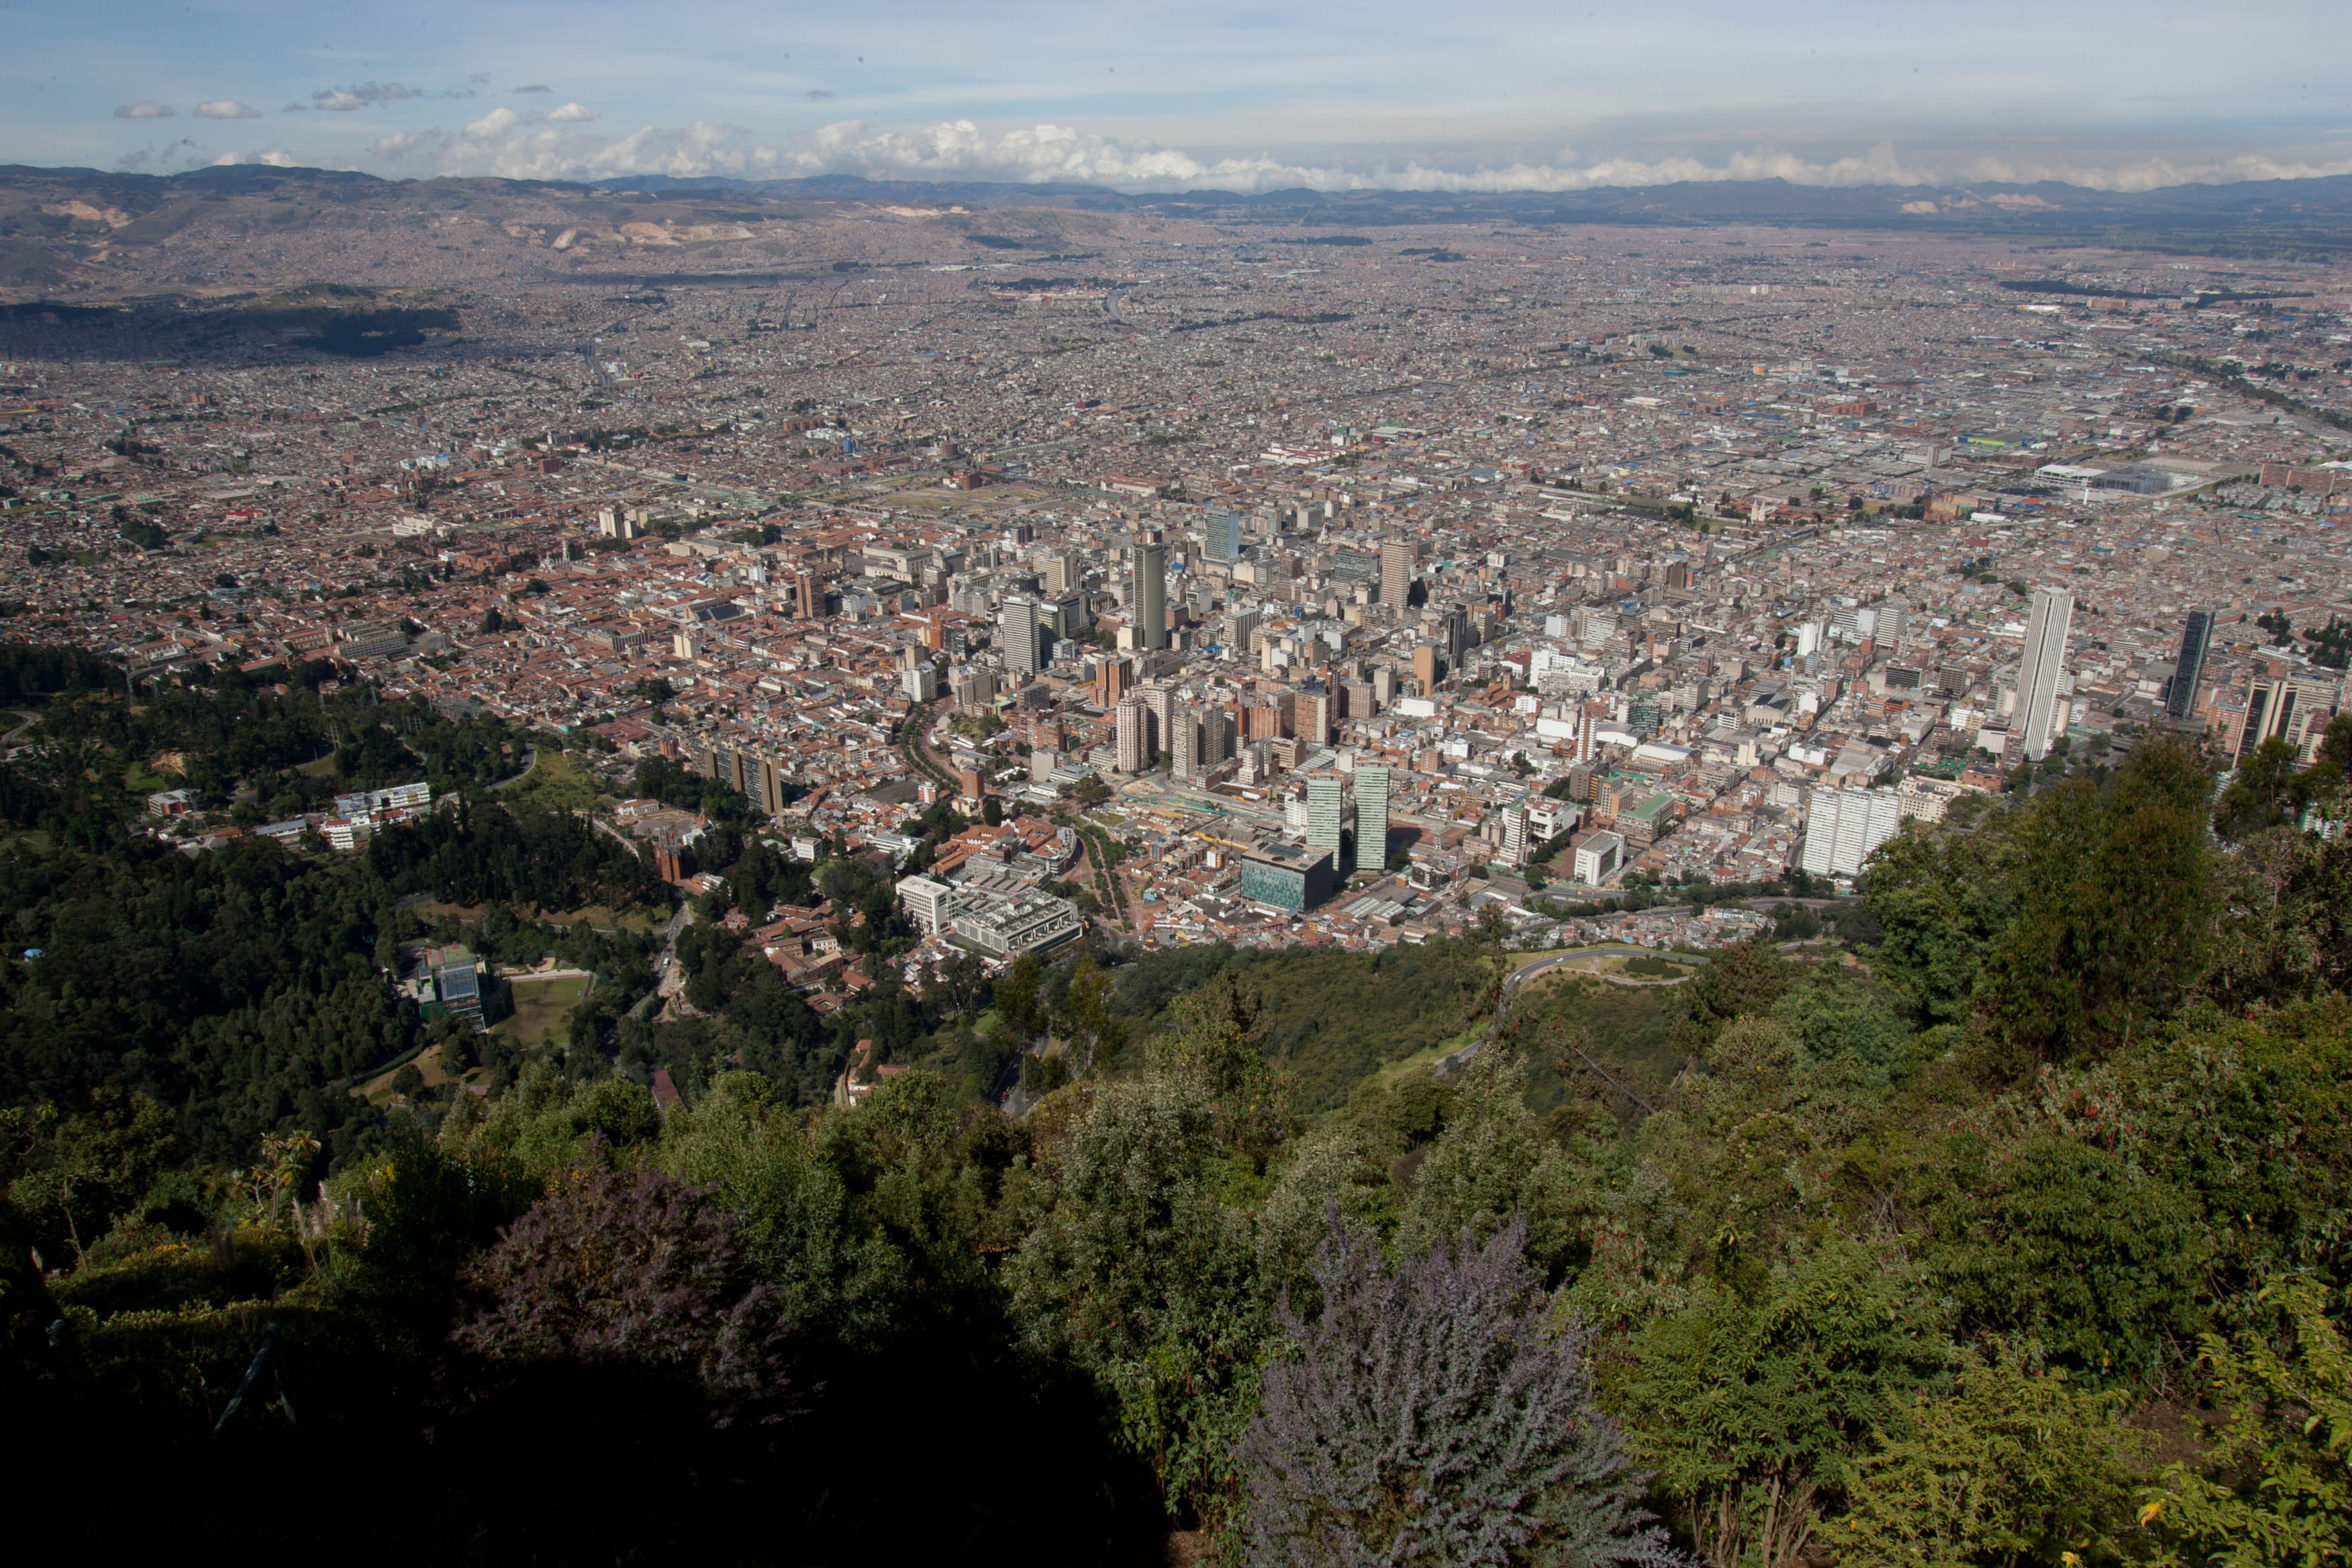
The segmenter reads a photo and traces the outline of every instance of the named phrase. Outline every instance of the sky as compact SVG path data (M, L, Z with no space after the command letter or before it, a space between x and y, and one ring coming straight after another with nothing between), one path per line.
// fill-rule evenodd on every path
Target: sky
M1824 184L2061 180L2104 189L2352 173L2352 4L2282 0L2241 8L2165 0L1676 4L1248 4L898 0L853 7L727 0L385 0L288 5L245 0L114 0L103 5L0 1L0 163L163 174L230 162L348 168L396 178L451 174L586 180L649 174L1067 182L1129 190L1347 188L1550 190L1769 176Z

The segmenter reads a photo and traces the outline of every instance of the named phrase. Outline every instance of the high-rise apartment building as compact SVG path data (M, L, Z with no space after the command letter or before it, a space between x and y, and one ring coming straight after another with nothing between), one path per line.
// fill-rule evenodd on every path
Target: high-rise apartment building
M1137 635L1137 646L1147 650L1165 649L1169 645L1166 598L1166 552L1158 532L1146 532L1130 552L1131 577L1129 605Z
M2026 757L2037 763L2047 755L2050 746L2055 704L2065 656L2074 601L2072 591L2062 588L2038 588L2033 591L2017 690L2020 712L2012 727L2021 732Z
M1116 706L1115 765L1118 772L1135 773L1151 770L1157 753L1156 721L1150 707L1139 699L1131 696Z
M1201 757L1201 712L1189 703L1178 703L1173 707L1171 730L1164 747L1171 754L1171 770L1177 777L1190 781L1197 779L1202 771Z
M1391 541L1381 543L1379 553L1381 602L1396 609L1402 609L1408 602L1413 555L1412 547L1408 543Z
M2166 691L2166 712L2174 721L2187 720L2193 710L2196 695L2202 675L2210 639L2212 617L2207 611L2193 611L2186 621L2174 674Z
M1354 869L1349 845L1345 781L1338 773L1323 773L1308 776L1307 801L1307 839L1309 856L1328 855L1335 880L1342 880Z
M1237 561L1241 555L1242 519L1238 512L1227 509L1210 511L1203 524L1203 557L1210 562L1231 563Z
M1458 668L1465 653L1472 644L1469 613L1464 605L1454 605L1445 611L1443 625L1446 662L1450 668Z
M1234 755L1235 730L1232 713L1222 704L1213 702L1202 707L1199 713L1200 742L1200 765L1203 772L1218 767Z
M997 694L997 683L994 672L984 666L966 664L953 667L950 676L950 689L959 707L968 713L991 705Z
M1138 687L1135 693L1152 712L1155 721L1155 746L1157 750L1167 750L1167 737L1172 726L1175 700L1174 689L1164 680L1153 680Z
M1096 668L1097 706L1114 710L1128 695L1134 682L1134 663L1127 658L1112 658L1098 663Z
M1811 790L1800 863L1807 873L1819 876L1853 875L1860 871L1868 856L1900 829L1901 800L1895 791L1818 785Z
M2221 737L2235 764L2242 765L2266 740L2285 740L2307 764L2338 703L2338 689L2334 682L2281 675L2269 679L2252 678L2242 706L2242 716L2236 724L2237 735Z
M1514 868L1525 863L1530 846L1528 813L1523 804L1504 807L1499 815L1497 845L1500 859Z
M1387 864L1391 782L1391 770L1382 766L1359 766L1354 773L1357 863L1370 869L1381 869Z
M1330 743L1333 702L1328 694L1316 691L1296 691L1286 695L1285 700L1291 714L1290 733L1313 747Z

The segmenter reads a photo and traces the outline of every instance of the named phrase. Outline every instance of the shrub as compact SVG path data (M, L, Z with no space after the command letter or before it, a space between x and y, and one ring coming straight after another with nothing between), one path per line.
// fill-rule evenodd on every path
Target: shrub
M514 1224L467 1272L467 1284L484 1300L454 1337L493 1360L619 1363L691 1373L709 1394L730 1400L774 1400L788 1392L783 1352L788 1331L776 1288L755 1282L731 1216L719 1210L709 1190L692 1186L643 1164L618 1173L593 1156L565 1170L553 1191Z
M1631 1471L1617 1426L1595 1404L1587 1366L1587 1333L1576 1320L1555 1334L1544 1328L1540 1284L1522 1257L1524 1221L1515 1220L1479 1249L1466 1237L1393 1273L1344 1228L1334 1205L1330 1235L1315 1268L1324 1307L1313 1324L1284 1308L1286 1331L1298 1353L1267 1371L1259 1415L1240 1448L1251 1491L1247 1556L1252 1564L1423 1564L1541 1561L1580 1565L1676 1563L1664 1532L1636 1503L1644 1479Z

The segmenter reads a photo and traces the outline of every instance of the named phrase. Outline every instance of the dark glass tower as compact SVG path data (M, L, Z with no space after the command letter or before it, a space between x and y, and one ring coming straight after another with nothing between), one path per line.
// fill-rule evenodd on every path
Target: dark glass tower
M2189 616L2166 700L2166 711L2172 720L2186 720L2191 711L2210 644L2212 617L2208 612L2195 611Z

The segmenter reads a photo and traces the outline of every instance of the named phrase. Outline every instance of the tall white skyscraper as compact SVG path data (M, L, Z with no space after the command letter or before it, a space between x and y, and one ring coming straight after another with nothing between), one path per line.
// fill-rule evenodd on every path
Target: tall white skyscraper
M2064 659L2074 603L2072 591L2062 588L2038 588L2033 592L2019 677L2018 700L2021 710L2017 720L2028 760L2040 762L2049 752L2055 701Z

